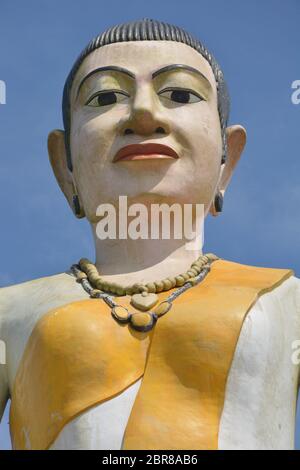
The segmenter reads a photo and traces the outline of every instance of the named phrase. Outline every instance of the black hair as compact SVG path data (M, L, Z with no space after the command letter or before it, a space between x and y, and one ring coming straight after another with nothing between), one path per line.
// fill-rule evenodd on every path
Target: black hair
M201 42L193 37L183 29L177 26L152 19L144 18L141 20L119 24L111 27L90 41L75 62L66 80L63 93L62 109L65 132L65 141L68 167L72 172L72 164L70 146L70 129L71 125L70 106L70 93L75 76L81 64L88 55L95 50L103 46L110 44L127 41L145 41L154 40L173 41L183 43L191 47L201 54L208 62L212 69L217 85L218 109L221 127L223 146L222 164L225 161L227 148L226 135L226 129L229 116L230 102L227 86L220 68L214 57L212 55Z

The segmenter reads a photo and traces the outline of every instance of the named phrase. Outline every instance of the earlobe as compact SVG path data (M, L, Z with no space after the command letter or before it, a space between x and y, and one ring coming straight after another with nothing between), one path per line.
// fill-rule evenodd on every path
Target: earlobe
M71 184L72 180L67 167L66 160L66 156L64 140L64 131L60 130L53 130L48 137L48 151L50 163L57 181L60 187L67 199L70 205L72 197L72 193Z
M236 165L240 158L246 143L247 136L245 128L240 125L234 125L227 128L226 131L227 142L228 154L229 166L235 168Z
M227 157L225 162L222 166L220 178L216 192L214 196L212 204L210 209L210 213L214 216L218 215L219 212L216 207L215 200L219 193L222 195L222 204L223 202L224 195L228 186L246 143L246 130L242 126L238 125L234 125L226 129L227 145Z
M229 183L232 177L233 173L240 158L246 143L246 130L242 126L238 125L234 125L226 129L227 143L227 158L224 166L219 184L219 188L224 194Z
M64 135L64 131L55 129L51 132L48 137L48 151L50 163L57 181L69 204L73 211L73 199L74 193L72 176L68 168L67 164L65 146Z
M80 204L79 198L74 179L72 174L68 167L65 146L65 133L61 130L53 130L48 137L48 148L49 158L53 171L58 183L68 202L73 212L77 218L81 218L85 216L84 211Z

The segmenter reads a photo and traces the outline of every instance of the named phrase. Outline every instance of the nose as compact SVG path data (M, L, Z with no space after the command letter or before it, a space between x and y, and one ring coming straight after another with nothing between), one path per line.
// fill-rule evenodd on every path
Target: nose
M122 135L135 134L146 136L149 136L156 133L161 134L167 134L170 132L169 125L166 119L162 116L159 99L150 84L144 84L137 87L131 106L130 114L122 124L121 131Z

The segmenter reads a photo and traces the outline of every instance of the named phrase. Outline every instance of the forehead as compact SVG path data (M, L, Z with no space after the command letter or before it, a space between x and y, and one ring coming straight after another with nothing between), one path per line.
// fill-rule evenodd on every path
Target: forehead
M111 44L101 47L92 52L85 58L76 74L72 87L71 96L71 103L73 100L77 89L84 77L99 67L112 66L119 66L125 68L133 73L138 80L149 79L155 71L165 66L173 64L184 64L198 69L208 80L211 84L213 90L216 94L216 83L212 69L207 60L199 53L191 47L185 44L172 41L131 41Z

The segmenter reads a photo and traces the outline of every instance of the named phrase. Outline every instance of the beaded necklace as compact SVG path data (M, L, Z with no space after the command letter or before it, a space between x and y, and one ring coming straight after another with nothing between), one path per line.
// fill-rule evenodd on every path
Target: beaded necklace
M95 265L90 261L85 258L81 259L78 264L72 265L71 270L74 275L85 291L93 298L102 299L111 309L111 313L114 319L121 323L128 323L133 329L144 332L151 330L154 326L158 318L169 312L172 307L172 302L184 292L190 288L200 283L206 276L210 270L211 263L220 258L213 254L202 255L193 263L188 271L175 277L170 277L161 281L144 284L138 283L125 287L115 283L109 283L101 278ZM131 305L139 311L135 311L131 312L125 307L116 302L111 294L115 294L118 297L126 295L131 295ZM164 300L157 305L158 299L157 293L170 290L175 287L179 287L174 291Z

